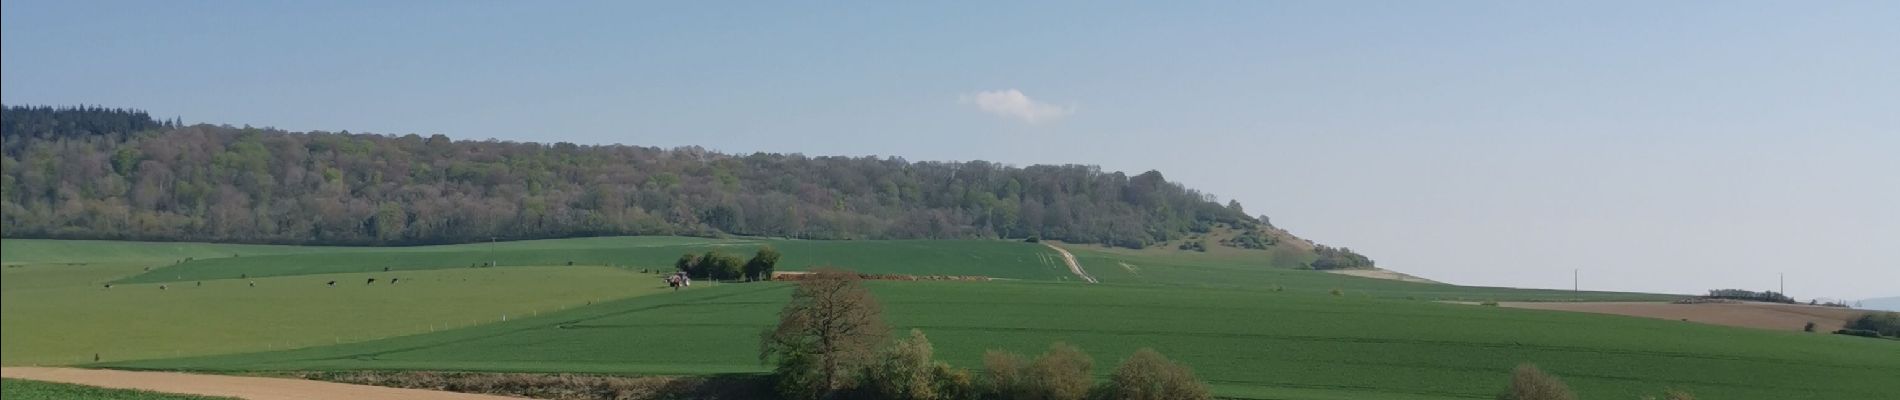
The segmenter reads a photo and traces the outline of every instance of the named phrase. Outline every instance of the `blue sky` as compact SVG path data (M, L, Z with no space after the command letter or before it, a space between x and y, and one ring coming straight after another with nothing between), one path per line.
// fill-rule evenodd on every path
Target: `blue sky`
M1585 288L1685 292L1718 287L1771 288L1782 271L1795 297L1869 297L1900 293L1900 54L1900 2L1860 2L1073 2L920 4L913 2L795 4L548 2L20 1L6 1L0 13L0 99L9 104L96 104L135 107L199 122L380 133L443 133L457 138L703 146L722 150L901 156L914 160L990 160L1016 164L1081 163L1128 171L1161 170L1171 179L1242 203L1301 235L1367 253L1389 268L1456 283L1568 288L1572 268L1582 268Z

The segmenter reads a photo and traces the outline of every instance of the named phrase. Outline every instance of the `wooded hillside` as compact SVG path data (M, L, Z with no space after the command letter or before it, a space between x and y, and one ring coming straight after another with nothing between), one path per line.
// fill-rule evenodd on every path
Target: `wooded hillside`
M823 239L930 238L1043 238L1137 248L1225 223L1253 230L1265 220L1247 216L1237 202L1218 204L1213 197L1169 182L1155 170L1132 176L1081 165L1016 167L986 162L912 162L892 157L815 157L796 154L724 154L695 147L668 149L618 145L596 146L488 141L455 141L443 136L301 132L154 121L143 111L99 108L6 107L0 122L4 139L3 223L6 237L75 238L321 244L399 245L599 235L752 235Z

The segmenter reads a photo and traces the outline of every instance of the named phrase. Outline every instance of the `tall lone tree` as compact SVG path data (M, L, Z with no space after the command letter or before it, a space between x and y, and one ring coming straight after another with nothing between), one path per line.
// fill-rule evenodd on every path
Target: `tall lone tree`
M775 374L780 392L788 398L799 399L818 398L851 386L851 373L869 364L890 331L881 318L881 307L873 295L860 284L860 276L854 272L833 268L820 268L800 279L789 303L781 310L779 325L762 333L760 361L777 359Z

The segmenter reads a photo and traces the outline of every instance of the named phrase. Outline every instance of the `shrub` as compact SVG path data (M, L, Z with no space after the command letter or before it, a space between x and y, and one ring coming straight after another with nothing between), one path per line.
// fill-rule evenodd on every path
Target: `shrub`
M1691 393L1685 391L1670 389L1664 392L1663 400L1695 400L1695 396ZM1656 400L1658 397L1650 396L1644 396L1642 400Z
M864 392L872 398L891 400L917 400L958 399L967 397L970 385L968 373L955 369L944 363L933 360L933 347L921 330L912 329L909 340L898 340L879 355L879 359L863 371Z
M1881 337L1880 332L1861 329L1842 329L1832 332L1835 334L1875 338Z
M1344 294L1343 290L1342 290L1338 288L1333 288L1335 289L1331 289L1329 293L1334 296L1343 296Z
M1576 397L1561 380L1554 376L1544 373L1533 364L1522 364L1513 369L1509 387L1496 398L1500 400L1576 400Z
M1810 321L1806 323L1803 329L1804 332L1815 332L1816 324Z
M1030 392L1026 386L1025 373L1029 362L1018 354L994 350L985 352L983 360L984 369L977 384L977 392L982 398L993 399L1009 399L1026 398Z
M1196 378L1188 367L1171 361L1159 353L1149 348L1141 348L1116 368L1109 380L1101 389L1098 398L1104 400L1203 400L1212 398L1208 388Z
M1073 346L1058 342L1029 365L1023 377L1024 388L1028 390L1029 398L1049 400L1081 400L1086 398L1092 384L1092 359L1080 349Z
M1207 249L1204 241L1196 240L1184 242L1178 246L1178 250L1188 250L1200 252L1205 252Z

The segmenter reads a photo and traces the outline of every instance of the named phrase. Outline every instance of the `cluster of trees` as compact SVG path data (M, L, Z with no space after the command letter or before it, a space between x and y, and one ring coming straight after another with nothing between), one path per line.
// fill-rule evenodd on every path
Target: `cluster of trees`
M827 239L930 238L1043 238L1137 248L1186 236L1191 228L1223 224L1252 230L1262 225L1236 202L1217 203L1214 197L1186 188L1152 171L1131 176L1084 165L1011 166L987 162L913 162L893 157L812 157L799 154L724 154L695 147L674 148L452 140L445 136L305 132L154 121L143 111L96 108L6 107L0 207L7 237L364 245L407 245L600 235L748 235Z
M1354 252L1348 248L1341 247L1337 248L1317 244L1314 249L1317 258L1308 265L1313 270L1363 269L1376 268L1374 261L1363 255Z
M1869 312L1848 322L1844 329L1835 333L1860 336L1875 337L1893 337L1900 338L1900 312Z
M1248 249L1266 249L1278 242L1275 238L1258 230L1248 230L1242 232L1235 236L1221 241L1220 243L1227 246ZM1368 259L1368 266L1371 264Z
M738 256L730 255L714 250L702 254L686 253L675 262L676 269L686 273L694 279L759 281L770 280L781 255L777 250L770 246L763 246L749 260L741 261Z
M1779 292L1771 291L1765 291L1759 292L1740 289L1715 289L1709 291L1705 298L1726 299L1795 304L1796 300Z
M1081 400L1088 399L1119 400L1210 399L1207 385L1195 378L1191 370L1150 349L1139 350L1115 369L1107 382L1096 383L1091 373L1093 360L1078 348L1058 342L1034 360L1014 353L991 351L985 354L983 370L975 374L935 360L931 344L921 330L912 330L906 339L886 341L889 329L882 321L877 300L859 284L859 274L835 269L821 269L798 283L790 302L781 312L779 325L762 333L760 360L773 362L777 391L787 399L814 399L829 398L907 400L991 399Z
M88 106L55 107L49 106L39 106L27 107L15 106L11 107L0 107L0 145L10 152L23 148L29 140L112 135L123 137L128 134L181 127L182 123L175 121L158 121L142 110Z

